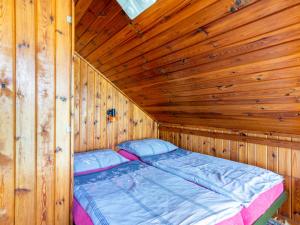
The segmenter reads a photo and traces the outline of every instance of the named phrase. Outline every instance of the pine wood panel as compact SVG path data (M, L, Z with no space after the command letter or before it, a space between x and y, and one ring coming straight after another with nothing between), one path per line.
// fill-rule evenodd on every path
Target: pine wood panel
M292 219L295 224L300 222L299 211L299 170L300 148L299 136L290 136L286 134L271 133L265 134L261 132L257 133L241 130L241 131L216 128L200 127L190 127L171 124L160 124L159 129L159 137L169 141L181 147L194 151L236 161L253 165L268 169L285 176L285 188L288 193L288 199L279 211L282 216ZM284 143L292 143L298 146L290 145L290 147L279 147ZM236 139L229 137L234 137L235 135ZM258 137L260 141L257 143Z
M300 0L219 0L207 0L159 1L135 19L131 21L123 15L114 1L104 4L102 0L98 4L94 1L84 15L76 18L79 20L76 33L77 51L127 95L159 122L173 123L180 120L181 124L243 129L257 131L289 133L294 134L300 132L298 101L300 96L299 70L300 28ZM259 147L255 152L265 158L258 164L266 166L266 154L271 151ZM93 8L98 8L104 17L98 17ZM81 8L80 0L75 7ZM117 23L113 18L119 18Z
M75 152L81 152L95 149L106 148L115 148L115 145L123 141L131 139L137 139L155 137L157 136L157 126L156 122L138 107L112 84L98 71L83 59L80 55L76 54L74 58L75 82L75 91L74 95L76 104L74 110L74 122L75 126L74 137ZM111 123L107 121L107 110L115 107L117 114L117 121Z
M72 1L42 0L31 1L11 0L2 0L0 4L0 77L1 88L0 93L0 193L0 224L7 225L15 225L50 224L65 225L70 223L71 193L71 137L70 133L71 79L72 33L71 25L67 21L67 16L72 16Z
M1 85L0 94L0 120L1 124L0 129L0 224L9 225L13 225L14 223L15 212L14 208L15 196L14 190L15 184L14 176L15 170L15 153L14 155L15 147L15 89L15 64L14 59L15 37L13 28L14 20L14 13L15 9L11 0L0 1L0 74L0 81Z

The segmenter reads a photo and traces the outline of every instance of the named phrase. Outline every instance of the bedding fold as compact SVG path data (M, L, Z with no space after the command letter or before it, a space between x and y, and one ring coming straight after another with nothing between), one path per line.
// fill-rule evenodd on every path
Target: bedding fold
M74 196L92 220L94 225L121 225L148 224L185 225L196 224L207 225L218 224L225 220L235 217L239 214L241 207L239 203L229 198L209 190L193 184L183 179L148 165L139 161L130 161L105 171L97 172L85 175L75 176L74 183ZM243 222L237 223L237 225L241 225ZM234 221L243 221L238 219Z
M262 193L283 182L283 177L270 171L257 167L232 161L207 155L192 152L178 148L176 150L166 153L156 155L141 157L141 160L146 163L173 174L195 183L216 192L229 197L241 203L245 207L247 207Z

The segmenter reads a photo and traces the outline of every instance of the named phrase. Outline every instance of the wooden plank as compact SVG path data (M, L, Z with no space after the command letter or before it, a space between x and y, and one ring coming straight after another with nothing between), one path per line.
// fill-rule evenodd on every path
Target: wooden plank
M35 101L36 95L36 82L35 59L36 59L35 50L36 39L35 38L35 15L36 1L32 4L28 1L23 1L17 0L15 4L16 23L15 31L16 33L16 113L16 149L15 180L15 224L30 225L36 221L35 208L36 210L36 162L35 158L36 154L36 124L35 122L36 118L35 109L36 105Z
M80 145L80 122L81 114L80 116L81 110L80 111L81 106L81 91L80 93L81 87L81 68L80 70L81 66L80 67L81 60L75 53L73 62L74 66L74 132L74 147L75 151L79 151L81 146Z
M300 152L294 149L292 149L292 194L292 219L297 223L299 223L300 221ZM300 141L300 138L294 138L291 140L296 141Z
M261 167L266 169L267 167L267 145L263 145L257 144L256 147L256 166ZM260 137L265 139L268 137L265 135L261 135L257 134L257 137Z
M101 103L101 79L95 71L94 90L95 88L94 99L95 97L94 113L94 149L98 149L101 148L101 122L100 122L102 118L101 115L101 108L102 110Z
M108 121L107 118L106 112L105 113L105 117L107 121L107 129L106 127L107 133L107 147L111 149L113 148L113 144L114 138L113 134L114 130L114 123ZM107 88L107 98L106 102L107 106L106 111L111 109L114 107L114 98L113 100L114 92L114 88L110 85L108 85Z
M55 126L56 128L55 136L56 142L56 146L55 150L56 154L55 161L56 166L55 183L56 187L55 192L55 217L54 224L69 224L70 206L70 184L71 180L70 176L71 154L71 126L70 109L71 81L70 79L72 71L71 65L72 61L72 26L68 23L66 18L72 15L72 1L56 1L56 49L56 92L56 122Z
M87 90L88 84L88 65L81 60L80 67L80 104L80 151L86 151L87 149L87 120L88 96L88 88Z
M238 141L247 142L257 144L273 146L275 147L292 148L299 150L300 148L300 143L298 142L282 140L277 140L273 139L271 140L259 137L249 136L245 134L236 135L234 134L229 134L213 132L210 132L198 130L194 130L182 128L168 127L163 125L159 127L160 130L164 131L171 131L181 133L198 135L208 137Z
M257 36L260 32L264 33L285 27L291 24L297 23L299 20L299 16L297 13L299 6L295 6L286 10L280 11L278 13L272 14L261 19L258 19L256 13L249 14L249 16L243 18L243 23L245 19L250 23L238 27L235 19L230 26L237 27L236 29L226 29L229 31L224 33L224 29L214 29L214 32L208 32L213 27L211 23L205 30L208 33L201 32L197 35L190 34L188 35L168 43L169 49L162 46L133 59L111 69L105 69L113 66L114 62L102 66L101 70L108 76L111 77L116 74L120 75L120 73L125 72L136 71L142 64L144 68L150 69L152 64L158 66L164 63L160 61L169 60L177 56L177 54L173 54L174 51L179 51L176 53L183 53L184 57L186 58L190 52L196 51L200 51L202 52L216 49L216 45L211 45L208 43L215 43L219 49L219 47L239 42L239 40L243 40L250 37ZM278 18L284 18L289 16L290 20L278 20ZM269 26L275 19L279 22L270 26ZM270 13L267 9L263 9L266 13ZM257 27L264 27L264 29L257 29ZM222 34L215 37L218 33L223 32ZM256 10L249 7L247 8L250 10ZM254 21L251 21L250 15L251 16ZM245 13L245 11L241 11L241 13ZM148 62L144 62L146 58ZM259 4L264 5L264 2ZM217 24L212 24L216 26Z
M108 84L106 80L101 77L100 78L100 102L101 100L100 107L100 112L101 110L100 119L100 128L101 132L100 141L100 146L101 148L105 148L107 145L107 114L106 116L107 109L107 88Z
M238 34L242 32L250 33L247 31L238 29L234 32L224 33L224 40L222 43L222 38L218 36L213 40L207 39L204 43L200 43L176 52L176 54L171 54L155 60L151 62L148 62L128 70L114 74L108 71L108 73L104 71L107 76L116 80L125 77L137 75L148 70L163 69L169 68L175 71L180 70L198 65L221 60L227 58L268 47L277 45L289 41L298 39L299 35L299 24L292 25L268 32L261 28L262 35L254 34L254 37L248 36L245 37ZM257 30L257 26L255 27L247 27L248 30ZM295 9L291 12L286 12L286 15L296 11ZM281 18L282 15L278 15L276 19ZM212 41L216 45L209 45ZM242 39L236 40L235 36ZM294 20L300 22L300 18ZM270 26L270 29L275 29L274 27ZM130 65L130 61L126 63ZM218 47L214 46L218 45Z
M37 61L36 66L37 86L37 95L36 99L37 108L36 121L37 125L36 156L37 163L36 186L37 205L35 211L37 224L54 224L54 210L55 201L54 197L55 183L53 182L54 178L55 164L54 166L55 156L53 149L55 149L55 141L54 137L55 129L55 114L54 110L55 106L55 30L55 24L52 18L55 14L55 0L48 1L37 1L36 15L38 35L37 36Z
M93 0L79 0L76 5L76 7L75 12L76 12L74 16L75 16L75 24L78 24L80 20L85 13L88 9Z
M99 69L106 71L107 69L125 62L126 63L137 56L144 55L147 62L151 60L149 57L151 50L158 51L165 53L175 52L185 47L191 46L204 39L206 39L212 36L223 34L225 31L229 31L233 29L273 14L284 9L297 4L298 2L276 1L276 3L270 0L262 2L259 1L243 9L239 8L239 11L227 16L219 18L213 22L200 26L202 23L198 23L199 26L189 32L185 33L182 37L177 37L174 42L170 37L167 43L159 43L164 38L161 37L155 42L159 42L152 45L155 39L152 39L144 43L136 48L140 51L133 49L129 52L118 57L114 57L113 60L101 62L106 64L105 67L99 64ZM199 12L198 19L205 17L205 13L212 11L213 12L219 11L221 9L215 9L216 3L203 10L207 12ZM182 23L177 25L177 29L187 30L193 26L193 24L186 25L181 27ZM188 44L189 39L196 39L196 41ZM226 4L226 1L219 1L218 4ZM154 45L158 46L155 48L149 48ZM252 3L247 1L246 5ZM218 47L218 43L216 43L215 48ZM223 9L227 9L225 5ZM172 32L171 28L168 32ZM169 37L173 35L165 35ZM197 22L197 19L192 20ZM167 47L168 49L161 50ZM211 19L212 15L208 18ZM131 55L135 54L134 57ZM158 35L162 36L162 34Z
M94 70L90 67L88 65L87 79L88 83L87 84L87 150L91 150L94 149L94 126L95 120L94 121L95 98L95 89L94 91L95 85L95 75Z
M272 171L276 173L278 173L279 162L279 158L278 147L267 146L267 169ZM269 137L267 138L274 138L274 137L267 136ZM279 138L275 136L275 140Z
M98 48L94 52L87 57L89 61L93 62L95 58L99 58L99 55L102 62L106 62L114 56L114 57L118 56L139 45L145 41L150 39L165 30L168 30L168 28L175 27L176 24L181 21L185 21L185 23L190 23L191 18L190 20L189 16L193 15L195 19L197 17L194 12L204 13L200 11L212 3L216 0L210 0L203 2L195 2L195 4L191 4L186 10L175 14L173 18L168 20L161 26L157 26L149 31L143 34L143 39L139 38L139 36L136 37L130 42L126 45L119 47L117 52L115 51L109 56L104 53L114 49L112 48L114 40L111 40ZM210 21L217 17L222 16L216 13L212 18L208 17ZM185 31L183 30L177 33L173 30L173 35L177 35ZM225 2L227 8L231 6L231 2ZM216 8L222 5L224 10L224 2L216 5ZM201 25L197 23L198 27ZM164 37L168 37L165 34ZM178 30L181 26L177 28Z
M279 162L278 170L279 174L283 175L285 179L284 184L285 190L286 190L288 194L288 198L279 211L281 215L286 216L284 217L292 218L292 209L291 205L292 203L291 199L292 195L291 189L292 183L291 175L292 161L292 156L291 152L292 152L290 148L281 148L281 146L278 150L279 152L280 164ZM279 140L284 140L291 141L291 137L279 137Z
M14 51L15 39L13 27L14 22L14 14L15 6L13 1L8 0L0 1L0 72L0 81L1 85L0 94L0 120L1 124L0 129L0 224L9 225L13 225L15 216L14 213L14 208L15 198L14 193L15 155L14 156L15 148L15 103L15 84Z

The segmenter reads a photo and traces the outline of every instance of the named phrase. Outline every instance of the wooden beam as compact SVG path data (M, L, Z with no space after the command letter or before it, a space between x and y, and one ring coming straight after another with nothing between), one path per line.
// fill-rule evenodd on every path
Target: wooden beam
M220 139L224 139L243 142L247 142L257 144L266 145L274 147L290 148L298 150L300 150L300 142L272 139L268 139L260 137L247 136L245 133L235 134L231 134L215 132L206 131L198 130L184 128L165 126L167 125L160 125L159 127L159 131L166 131L178 133L188 134L215 138Z

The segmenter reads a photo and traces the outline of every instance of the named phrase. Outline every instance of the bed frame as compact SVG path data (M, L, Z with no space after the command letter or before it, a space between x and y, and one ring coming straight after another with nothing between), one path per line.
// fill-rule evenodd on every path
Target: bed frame
M254 224L255 225L266 225L269 219L273 218L272 217L282 205L287 199L287 193L285 192L283 192L271 206Z

